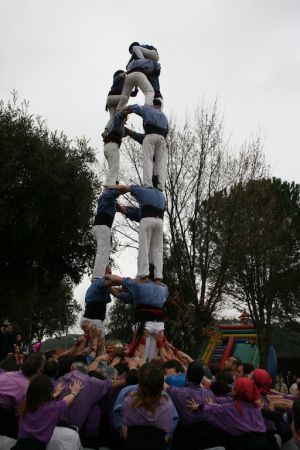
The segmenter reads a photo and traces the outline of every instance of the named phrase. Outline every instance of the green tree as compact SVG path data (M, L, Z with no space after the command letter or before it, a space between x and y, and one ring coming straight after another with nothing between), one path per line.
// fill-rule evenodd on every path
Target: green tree
M300 273L300 261L299 257L300 243L300 186L293 183L288 183L274 178L272 179L251 180L244 184L239 184L231 188L228 192L224 191L217 194L215 198L214 238L216 246L222 253L222 244L226 238L229 222L231 231L231 241L227 255L229 266L225 292L233 299L233 304L242 309L246 304L257 330L259 347L262 367L266 367L268 352L271 342L271 324L279 320L294 319L299 315Z
M25 102L19 107L15 95L13 101L6 104L0 102L0 207L1 211L0 224L0 240L1 244L0 267L1 278L0 297L2 315L6 316L13 307L15 321L19 320L18 313L22 314L20 306L26 305L37 313L35 306L39 304L41 311L46 314L42 306L43 301L52 296L53 304L52 315L56 310L57 329L61 329L60 316L60 304L65 302L66 295L61 295L67 284L70 288L73 283L78 283L86 269L91 266L94 255L94 242L90 232L92 222L95 194L100 184L93 169L95 161L94 152L83 138L73 143L62 133L50 132L43 121L29 114ZM50 307L51 301L45 303Z

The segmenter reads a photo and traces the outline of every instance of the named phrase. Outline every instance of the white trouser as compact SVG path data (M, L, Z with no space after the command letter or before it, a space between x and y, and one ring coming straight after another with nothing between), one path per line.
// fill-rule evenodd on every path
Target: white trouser
M143 185L149 187L153 187L152 179L153 175L158 177L158 183L157 188L163 190L165 183L167 167L166 168L167 158L167 147L165 138L163 136L156 134L147 134L144 138L142 146L143 152ZM154 157L155 159L154 164L153 161Z
M155 335L157 335L160 331L164 330L164 322L157 322L147 321L145 324L145 330L146 330L151 334L146 339L144 354L144 360L145 362L150 361L157 356L158 352L157 344L157 340L155 339Z
M140 72L132 72L126 76L123 87L121 98L116 109L120 111L126 107L130 94L135 86L141 90L145 96L145 101L144 106L153 106L154 91L152 86L147 77L144 73Z
M14 446L16 444L17 440L14 439L9 437L0 435L0 450L7 450Z
M80 440L79 435L75 430L70 429L66 427L55 427L54 431L50 440L47 446L47 450L81 450L82 448Z
M98 278L102 278L105 274L106 268L108 264L109 260L110 253L111 247L111 229L106 225L94 225L92 228L92 232L97 242L97 248L95 260L92 277L92 281Z
M105 180L106 185L116 185L119 180L119 169L120 151L119 146L117 143L113 142L109 142L105 144L104 145L104 155L108 164L108 169L106 177L106 182Z
M122 98L122 97L121 93L120 95L108 95L106 105L109 111L110 117L110 118L108 122L105 127L107 129L109 128L113 120L119 102ZM126 103L128 101L127 97L123 99Z
M134 46L132 49L132 53L133 53L140 59L150 59L156 62L158 62L159 58L158 52L156 50L152 50L138 46Z
M138 261L138 272L137 276L141 278L149 275L149 263L153 264L154 268L154 278L162 279L163 277L162 273L163 267L163 219L152 217L141 218L139 229L139 238Z

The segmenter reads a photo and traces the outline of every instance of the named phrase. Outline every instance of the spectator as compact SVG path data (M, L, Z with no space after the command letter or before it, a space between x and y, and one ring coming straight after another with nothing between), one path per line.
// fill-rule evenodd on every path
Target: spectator
M107 393L112 386L118 387L124 385L124 380L111 380L107 379L103 381L87 375L88 366L80 362L73 362L70 373L66 373L63 377L59 378L58 382L63 383L65 386L59 397L60 399L64 397L68 391L70 385L74 383L75 380L80 380L84 387L84 392L80 392L78 396L68 410L64 418L68 423L81 429L83 428L92 430L91 433L94 437L95 432L95 428L99 429L99 423L94 423L93 418L89 414L92 407L100 401Z
M276 379L275 390L279 392L280 393L284 394L288 394L288 388L286 384L285 385L282 375L276 377Z
M236 371L236 378L241 377L252 378L253 370L254 372L254 367L252 364L248 363L242 363L238 365Z
M20 404L25 398L28 386L31 379L32 379L43 371L44 363L44 359L41 354L37 353L27 357L22 368L21 372L7 372L1 375L0 392L0 407L10 411L16 411Z
M45 449L52 436L55 427L58 423L84 386L78 379L73 384L69 386L70 392L61 401L53 401L62 391L64 387L62 384L58 384L54 392L52 392L52 386L51 379L45 375L39 375L30 381L26 396L26 400L20 409L20 419L19 426L18 441L16 445L13 449L18 450Z
M297 377L295 381L291 386L289 391L291 395L298 395L300 391L299 389L300 385L300 377Z
M161 365L161 369L163 370L165 377L165 382L169 385L171 386L182 387L185 385L186 381L186 377L184 369L180 362L177 360L170 360Z
M139 386L134 396L130 396L126 398L123 406L122 419L122 425L123 435L126 441L125 448L131 448L132 444L140 446L134 448L143 448L145 441L145 435L152 441L153 448L165 448L165 441L172 431L173 427L172 415L173 407L172 403L168 397L162 393L164 382L164 378L161 370L151 363L148 363L143 366L140 372ZM138 429L133 427L142 427ZM147 427L151 427L150 431Z

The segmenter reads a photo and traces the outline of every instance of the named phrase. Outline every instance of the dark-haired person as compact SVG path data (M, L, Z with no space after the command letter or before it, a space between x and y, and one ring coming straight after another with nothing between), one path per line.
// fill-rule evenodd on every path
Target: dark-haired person
M163 374L159 368L151 363L147 363L141 368L140 372L138 389L133 396L129 396L125 399L122 412L122 425L123 435L125 439L125 449L137 448L141 449L149 447L149 440L153 446L150 448L161 449L166 448L166 442L173 429L173 419L172 421L173 406L171 401L163 392L164 379Z
M18 427L16 417L17 410L20 404L24 401L30 380L31 380L43 371L44 359L41 354L36 353L27 357L22 368L21 372L15 371L8 371L1 374L0 381L0 448L6 448L1 446L6 444L2 441L6 437L9 439L17 439Z
M109 110L110 118L105 128L103 135L105 136L111 124L116 112L117 106L122 97L122 92L126 74L124 70L117 70L113 76L113 83L108 94L106 104L106 110ZM135 97L139 91L135 88L130 94L131 97Z
M44 370L44 374L50 377L51 380L54 385L58 375L59 365L58 361L54 358L50 357L45 361Z
M98 416L98 413L94 410L101 409L99 402L108 392L111 387L119 387L124 385L124 380L111 380L107 379L103 381L87 375L88 367L87 365L80 362L74 362L71 367L70 373L67 373L56 382L61 383L65 386L58 398L62 398L68 393L68 386L72 385L76 380L80 380L85 388L83 392L80 392L72 406L68 409L67 414L64 419L70 424L79 428L86 437L93 437L96 435L100 425L99 422L95 422L91 411Z
M179 426L174 435L174 449L179 450L187 448L193 448L188 446L195 442L199 442L203 443L203 448L210 448L223 445L225 440L222 432L205 422L203 408L206 404L214 399L214 396L210 390L201 386L201 383L204 376L204 370L200 361L194 361L189 364L186 372L187 382L184 387L177 387L165 385L166 392L169 394L174 404L179 416ZM196 412L186 406L192 398L199 406Z
M193 398L197 401L199 405L204 405L214 397L209 389L201 387L201 383L204 375L204 370L202 364L198 361L194 361L188 365L186 375L187 381L185 387L176 387L165 384L166 391L170 396L174 403L179 415L181 425L187 425L203 420L203 414L200 408L197 415L189 411L186 407L187 401L192 398Z
M0 362L0 375L1 373L10 372L15 372L19 370L19 368L14 357L8 356Z
M142 45L137 42L132 42L129 47L129 52L132 56L129 62L137 58L140 59L149 59L158 62L159 58L159 56L157 50L154 46L144 44Z
M160 91L159 77L161 71L161 67L159 63L146 59L136 59L128 64L126 68L127 70L121 97L117 109L118 111L122 111L126 106L128 102L130 93L134 86L136 86L141 89L145 97L144 106L152 106L154 98L162 98Z
M269 449L266 433L266 429L260 408L257 402L260 397L259 393L255 385L253 380L241 377L235 381L233 392L234 401L221 404L212 404L203 406L199 405L206 421L210 424L226 432L231 438L231 447L233 450L238 449L255 449L260 448L263 450ZM197 411L196 403L192 400L187 403L193 409L194 407Z
M238 365L236 369L235 376L236 378L241 377L252 378L252 375L254 370L254 366L250 363L242 363Z
M161 365L161 370L163 370L165 377L165 381L168 385L177 387L181 387L185 386L186 380L186 376L185 371L181 363L177 360L173 359L168 361Z
M53 434L55 427L63 417L67 410L79 393L84 387L80 380L76 380L70 387L70 391L61 401L55 401L55 399L62 391L64 386L59 383L53 393L51 379L46 375L39 375L32 379L28 387L26 396L26 400L20 408L20 416L18 438L17 444L12 448L16 450L33 450L35 449L40 450L45 449Z
M169 126L167 117L165 115L161 110L161 101L158 99L154 99L152 106L129 105L123 112L127 114L134 113L142 117L145 136L142 143L143 155L143 185L147 187L152 187L154 186L163 191L166 177L166 169L167 149L166 138ZM155 182L153 184L153 178Z

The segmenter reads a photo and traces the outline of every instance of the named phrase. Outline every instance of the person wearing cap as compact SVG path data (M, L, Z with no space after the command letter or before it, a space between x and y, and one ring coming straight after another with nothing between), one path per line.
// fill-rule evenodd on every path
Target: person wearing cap
M139 42L134 42L130 44L129 49L129 53L132 55L129 61L129 64L132 60L139 59L150 59L156 62L160 61L159 60L159 56L157 50L154 46L150 45L143 44L143 45L139 44Z
M166 137L168 133L168 120L164 113L161 110L161 103L159 99L153 99L153 106L149 107L136 105L129 105L123 112L127 114L134 113L142 117L145 136L141 139L143 152L143 185L147 187L155 187L163 191L166 177L166 170L167 150Z
M116 113L111 121L106 133L103 134L104 150L104 155L106 160L108 164L108 170L106 176L105 184L110 185L118 184L119 180L119 171L120 149L122 139L125 135L124 125L128 116L122 112Z
M216 404L205 405L202 409L205 420L210 424L215 426L229 434L231 443L233 449L238 449L247 448L246 443L251 442L252 448L265 448L269 448L266 433L266 428L259 403L260 395L258 390L253 380L248 378L240 377L235 382L233 390L233 401L215 405ZM188 402L192 409L193 401Z
M129 193L136 199L139 204L140 212L133 211L130 213L135 214L135 221L140 217L139 234L138 265L138 271L137 276L141 278L149 276L149 267L152 263L154 267L154 279L163 279L163 217L166 204L166 199L164 195L160 190L153 188L147 188L142 186L134 185L129 186L125 185L118 185L110 187L115 191L121 194Z
M107 133L116 112L117 107L122 95L122 92L126 75L125 70L117 70L113 76L113 83L108 94L106 104L106 108L104 109L109 110L110 118L106 126L104 131L104 135ZM138 89L136 87L129 95L134 98L138 93ZM126 98L126 102L128 101Z
M134 87L139 88L143 93L145 97L145 106L153 104L154 90L148 78L149 75L154 74L160 73L160 64L157 63L148 59L138 59L129 63L126 68L127 70L122 92L117 108L117 112L123 110L126 106L129 99L130 93Z

